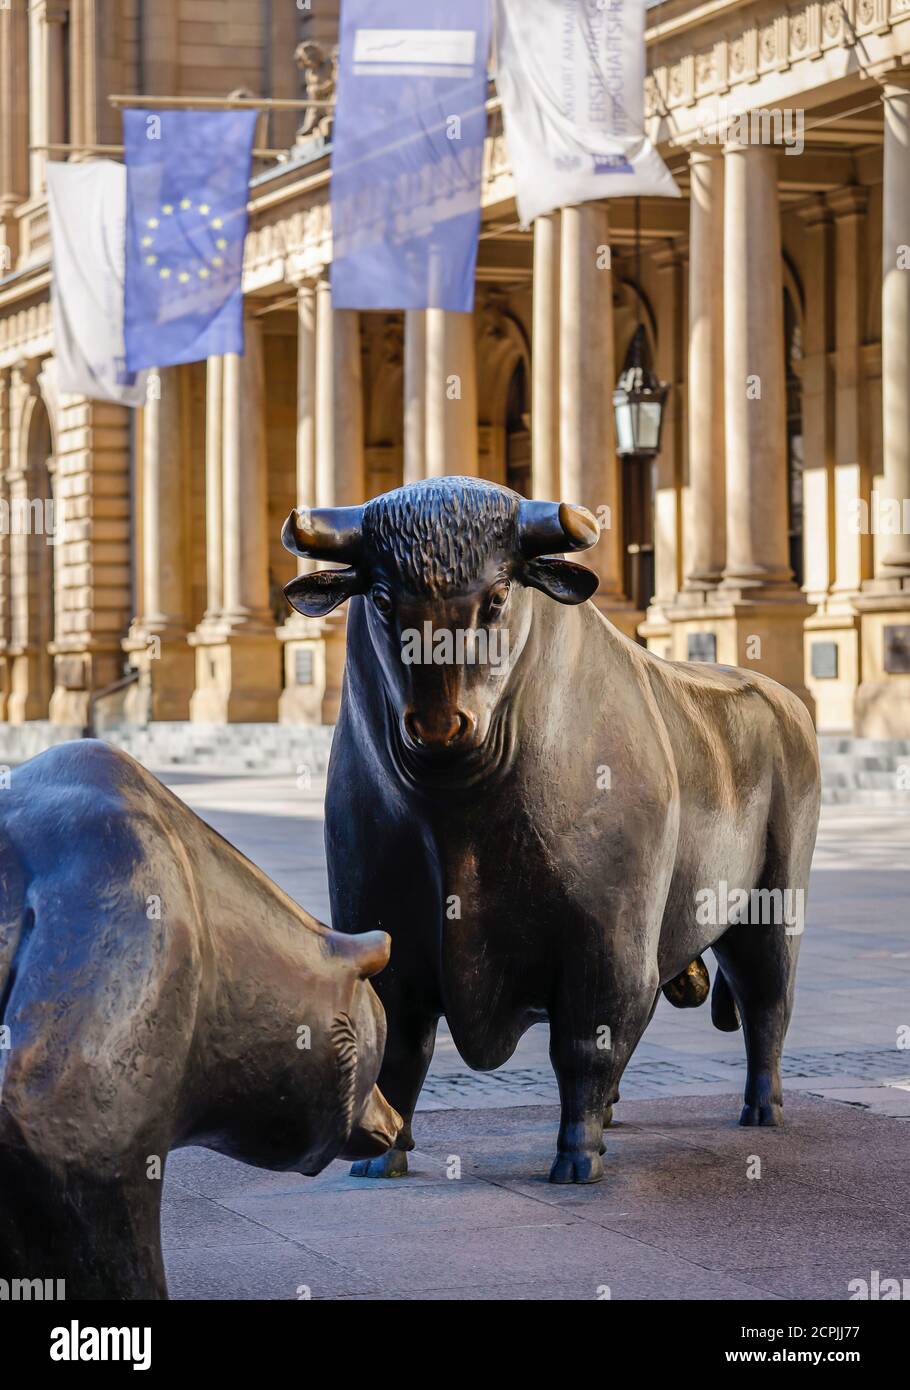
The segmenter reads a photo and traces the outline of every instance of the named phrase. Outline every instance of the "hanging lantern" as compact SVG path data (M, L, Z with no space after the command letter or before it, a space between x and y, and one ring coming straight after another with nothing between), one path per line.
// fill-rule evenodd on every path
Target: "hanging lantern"
M668 385L661 383L649 366L645 327L639 323L630 343L622 371L613 395L617 454L621 456L636 456L645 459L653 458L660 451L660 446L664 407L669 389Z

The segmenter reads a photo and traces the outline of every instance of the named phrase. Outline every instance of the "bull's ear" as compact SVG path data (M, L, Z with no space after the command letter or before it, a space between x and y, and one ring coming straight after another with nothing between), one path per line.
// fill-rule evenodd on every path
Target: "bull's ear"
M304 615L315 618L325 616L350 597L361 592L361 579L355 567L331 570L324 570L300 576L285 586L284 593L291 606Z
M526 585L536 588L558 602L567 605L578 605L591 597L599 586L599 578L593 571L574 563L554 558L545 558L527 561L524 568L524 581Z

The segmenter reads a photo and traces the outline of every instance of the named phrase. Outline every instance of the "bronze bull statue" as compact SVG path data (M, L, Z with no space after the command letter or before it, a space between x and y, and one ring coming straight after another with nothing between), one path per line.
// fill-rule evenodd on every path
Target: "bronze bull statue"
M159 1225L162 1178L169 1149L199 1144L261 1167L315 1174L336 1156L367 1159L388 1149L402 1123L375 1086L385 1039L384 1013L367 979L387 965L390 941L384 931L357 937L339 935L317 922L131 758L99 742L87 741L54 747L15 771L0 806L0 1277L62 1278L67 1298L166 1298Z
M779 919L782 894L804 903L820 803L817 746L811 718L798 697L751 670L663 661L618 632L591 602L597 576L557 555L594 545L599 525L583 507L525 500L511 490L472 478L442 478L407 485L358 507L293 511L282 532L285 546L298 555L346 566L303 574L285 589L293 607L318 617L350 598L345 683L328 776L326 827L333 925L345 934L386 928L394 933L394 960L375 983L387 1013L389 1033L379 1084L406 1122L391 1151L354 1169L378 1177L406 1172L413 1112L431 1058L438 1019L444 1014L461 1057L473 1068L493 1069L507 1060L529 1024L548 1018L562 1116L551 1180L590 1183L602 1177L603 1135L624 1069L654 1010L662 986L677 1005L700 1001L708 978L699 956L710 945L718 958L712 1016L721 1029L744 1025L748 1068L742 1124L777 1125L781 1119L780 1056L791 1010L801 925Z

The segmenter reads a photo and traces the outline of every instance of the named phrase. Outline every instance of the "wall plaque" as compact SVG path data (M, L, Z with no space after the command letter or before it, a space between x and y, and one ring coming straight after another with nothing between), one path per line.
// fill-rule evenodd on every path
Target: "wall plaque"
M312 649L300 648L295 652L295 684L300 685L312 685L314 681L314 666Z
M884 638L884 672L899 674L910 674L910 624L886 625L883 630Z
M837 679L839 668L839 651L838 644L833 641L820 641L811 644L811 675L815 680Z
M687 660L694 662L716 663L716 634L709 632L690 632L687 637Z

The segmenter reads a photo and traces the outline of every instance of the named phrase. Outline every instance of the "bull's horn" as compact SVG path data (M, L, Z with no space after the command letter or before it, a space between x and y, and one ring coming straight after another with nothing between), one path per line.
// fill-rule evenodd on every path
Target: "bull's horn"
M520 547L523 555L529 559L537 556L585 549L594 545L599 538L600 533L597 521L593 514L584 507L574 504L521 500L518 521Z
M362 542L362 519L363 509L360 505L335 508L301 508L292 510L283 527L281 537L284 547L294 554L320 560L356 563L360 557Z
M383 931L378 930L350 935L335 932L331 933L331 947L334 954L350 961L356 968L361 978L365 979L377 974L387 965L391 950L391 936Z

